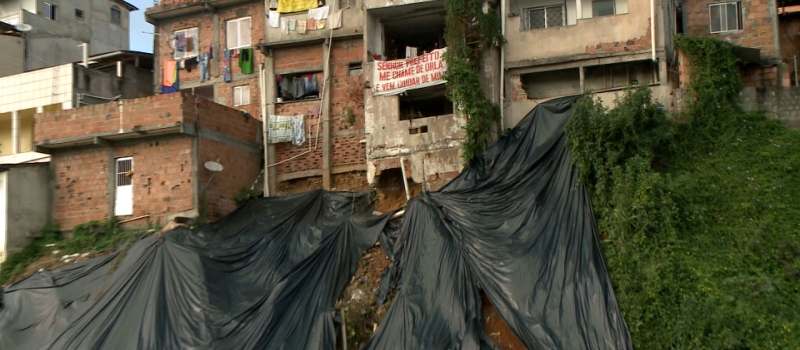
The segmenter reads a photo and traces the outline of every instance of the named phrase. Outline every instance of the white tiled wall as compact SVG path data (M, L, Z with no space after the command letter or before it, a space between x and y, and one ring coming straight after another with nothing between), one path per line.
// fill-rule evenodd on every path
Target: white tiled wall
M73 95L73 64L66 64L49 68L41 69L20 74L0 78L0 113L46 106L54 104L67 102L71 103Z

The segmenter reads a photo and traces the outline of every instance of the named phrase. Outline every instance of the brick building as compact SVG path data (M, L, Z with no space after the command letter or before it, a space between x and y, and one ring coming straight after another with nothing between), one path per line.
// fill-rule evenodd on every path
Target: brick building
M35 146L37 151L51 154L51 174L54 178L54 221L64 229L92 220L102 220L115 216L123 220L139 218L138 226L150 223L164 225L171 215L194 212L211 220L231 212L236 206L234 197L244 187L251 188L262 168L261 122L240 111L220 105L199 96L183 93L174 93L40 114L36 116ZM224 168L217 172L204 166L208 161L220 163Z
M800 41L796 40L800 29L800 8L797 1L759 0L727 1L697 0L686 0L683 5L684 30L687 35L698 36L710 36L742 46L742 58L745 64L742 70L743 83L747 87L786 86L796 86L796 61L800 51Z
M169 63L177 63L178 90L191 92L223 105L246 111L256 118L261 119L258 67L263 61L260 54L252 54L252 70L245 70L240 63L239 55L264 41L265 15L263 1L240 0L213 0L209 1L189 0L161 0L157 6L146 9L146 20L154 25L156 35L154 35L154 92L163 93L165 65ZM202 68L199 61L208 54L208 78L201 79ZM230 71L230 77L226 79L226 66ZM230 61L226 62L226 50L230 56Z
M672 37L678 31L676 2L639 0L570 0L562 1L540 0L505 1L504 25L507 44L504 48L504 125L513 126L541 100L593 91L607 103L612 103L622 90L630 85L645 84L650 86L656 99L668 107L673 107L672 88L679 78L670 71L677 71L677 56L672 47Z

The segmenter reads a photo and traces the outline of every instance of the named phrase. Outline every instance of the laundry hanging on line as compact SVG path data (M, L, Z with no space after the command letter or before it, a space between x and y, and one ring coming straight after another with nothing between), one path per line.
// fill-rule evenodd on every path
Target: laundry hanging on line
M239 50L239 64L241 71L241 73L246 74L253 74L253 68L254 64L253 49L251 48L244 48Z
M329 11L330 7L326 5L327 6L322 6L318 8L308 10L308 18L313 18L311 19L319 20L327 18L329 14Z
M301 145L306 141L305 136L304 115L294 116L288 116L270 115L268 122L268 142L273 144L283 142L290 142L297 146Z
M225 82L229 82L232 80L231 67L231 50L225 49L223 53L223 79Z
M169 93L179 91L178 72L177 66L178 62L173 60L167 60L163 62L162 79L162 93Z

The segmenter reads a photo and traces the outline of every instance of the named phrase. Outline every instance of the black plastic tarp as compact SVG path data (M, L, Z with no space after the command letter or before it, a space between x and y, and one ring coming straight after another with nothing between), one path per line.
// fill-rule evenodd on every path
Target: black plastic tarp
M400 288L380 326L368 345L367 349L469 349L488 348L482 326L480 287L517 337L530 349L632 349L628 331L615 299L601 250L587 192L578 180L578 172L566 147L564 128L577 96L549 101L539 105L503 138L492 144L483 154L472 161L459 176L438 192L424 193L410 202L393 248L392 283Z
M333 320L333 305L354 272L358 258L375 243L389 216L374 217L366 195L314 191L298 195L253 200L218 222L202 226L196 230L178 229L160 236L150 235L113 254L79 263L50 272L41 272L5 289L0 310L0 349L334 349L336 341Z

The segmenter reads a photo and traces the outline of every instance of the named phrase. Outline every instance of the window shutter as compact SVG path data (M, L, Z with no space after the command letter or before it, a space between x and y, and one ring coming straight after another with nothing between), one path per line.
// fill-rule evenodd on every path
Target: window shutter
M228 21L227 23L226 30L227 48L234 48L238 46L238 21Z
M249 47L251 44L251 18L245 18L238 21L239 25L238 46L243 47Z

